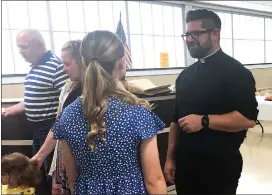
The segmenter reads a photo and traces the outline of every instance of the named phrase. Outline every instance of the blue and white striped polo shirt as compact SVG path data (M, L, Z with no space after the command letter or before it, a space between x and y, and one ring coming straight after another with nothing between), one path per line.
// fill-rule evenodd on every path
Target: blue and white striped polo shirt
M37 65L32 65L32 68L26 78L24 83L25 89L24 100L25 112L28 120L30 121L37 122L46 120L51 119L56 117L57 110L59 102L59 98L60 92L65 83L68 78L67 74L63 73L63 65L60 59L50 52L49 50Z

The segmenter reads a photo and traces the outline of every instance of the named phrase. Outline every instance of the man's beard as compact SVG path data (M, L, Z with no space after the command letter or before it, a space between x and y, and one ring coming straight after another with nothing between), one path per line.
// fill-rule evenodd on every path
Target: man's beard
M193 57L191 58L202 58L206 57L209 53L212 47L212 43L210 39L208 41L201 46L200 45L199 41L193 41L189 43L187 43L187 46L191 56Z

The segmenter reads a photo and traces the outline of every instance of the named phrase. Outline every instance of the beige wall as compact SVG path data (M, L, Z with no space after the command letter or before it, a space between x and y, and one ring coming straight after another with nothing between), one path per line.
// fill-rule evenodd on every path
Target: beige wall
M261 88L272 87L272 68L266 68L262 69L252 69L251 72L252 72L256 82L256 86L257 88Z
M22 84L2 84L2 98L23 98L24 92L24 85Z
M251 69L252 72L256 81L256 87L259 88L272 87L272 68L265 68L261 69ZM2 85L2 98L23 98L24 91L23 84L4 84L6 85ZM170 84L174 84L176 79L178 75L174 74L176 75L167 75L147 76L143 76L146 78L150 79L154 84L159 85ZM140 78L138 77L128 77L128 80Z

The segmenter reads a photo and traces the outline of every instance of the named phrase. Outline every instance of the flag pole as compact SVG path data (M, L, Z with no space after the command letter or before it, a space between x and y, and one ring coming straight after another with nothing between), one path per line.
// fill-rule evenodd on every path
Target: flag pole
M121 19L121 10L120 12L120 21Z

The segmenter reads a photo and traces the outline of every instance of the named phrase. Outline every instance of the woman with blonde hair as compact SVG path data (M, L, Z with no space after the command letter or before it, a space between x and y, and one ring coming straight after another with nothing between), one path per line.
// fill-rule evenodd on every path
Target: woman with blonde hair
M166 185L160 165L156 137L157 132L164 128L163 122L153 113L149 109L149 103L138 98L126 90L119 80L119 69L124 66L122 58L124 55L124 47L116 35L108 31L94 31L86 35L82 41L81 50L81 54L86 70L82 96L65 108L56 121L52 128L54 139L59 139L61 146L69 184L71 190L75 195L100 194L167 194Z
M64 66L64 72L66 72L69 77L69 79L66 83L62 89L59 99L59 103L58 114L67 106L77 99L78 97L82 95L82 87L84 79L85 67L82 63L82 59L80 53L81 40L71 40L64 44L61 51L61 58L63 62ZM55 149L53 158L51 166L49 173L52 177L52 195L56 195L69 194L69 188L67 180L65 174L65 170L62 161L62 157L61 148L59 142L53 139L53 132L49 131L48 135L43 145L36 155L30 161L37 161L40 166L46 157Z
M85 66L83 66L82 60L80 52L81 40L71 40L64 44L61 51L61 58L64 64L64 72L66 72L69 78L62 90L59 99L59 103L58 114L67 106L77 99L77 97L82 95L82 87L84 82ZM50 176L52 176L52 195L56 195L69 194L69 186L66 177L66 172L62 162L62 155L61 148L58 141L53 139L53 133L54 132L50 131L43 145L36 155L30 160L36 162L41 166L45 158L54 150L54 155L49 173ZM126 69L125 64L120 64L124 66L119 66L119 74L120 80L125 77ZM138 87L130 86L126 81L122 81L122 83L127 90L134 91Z

